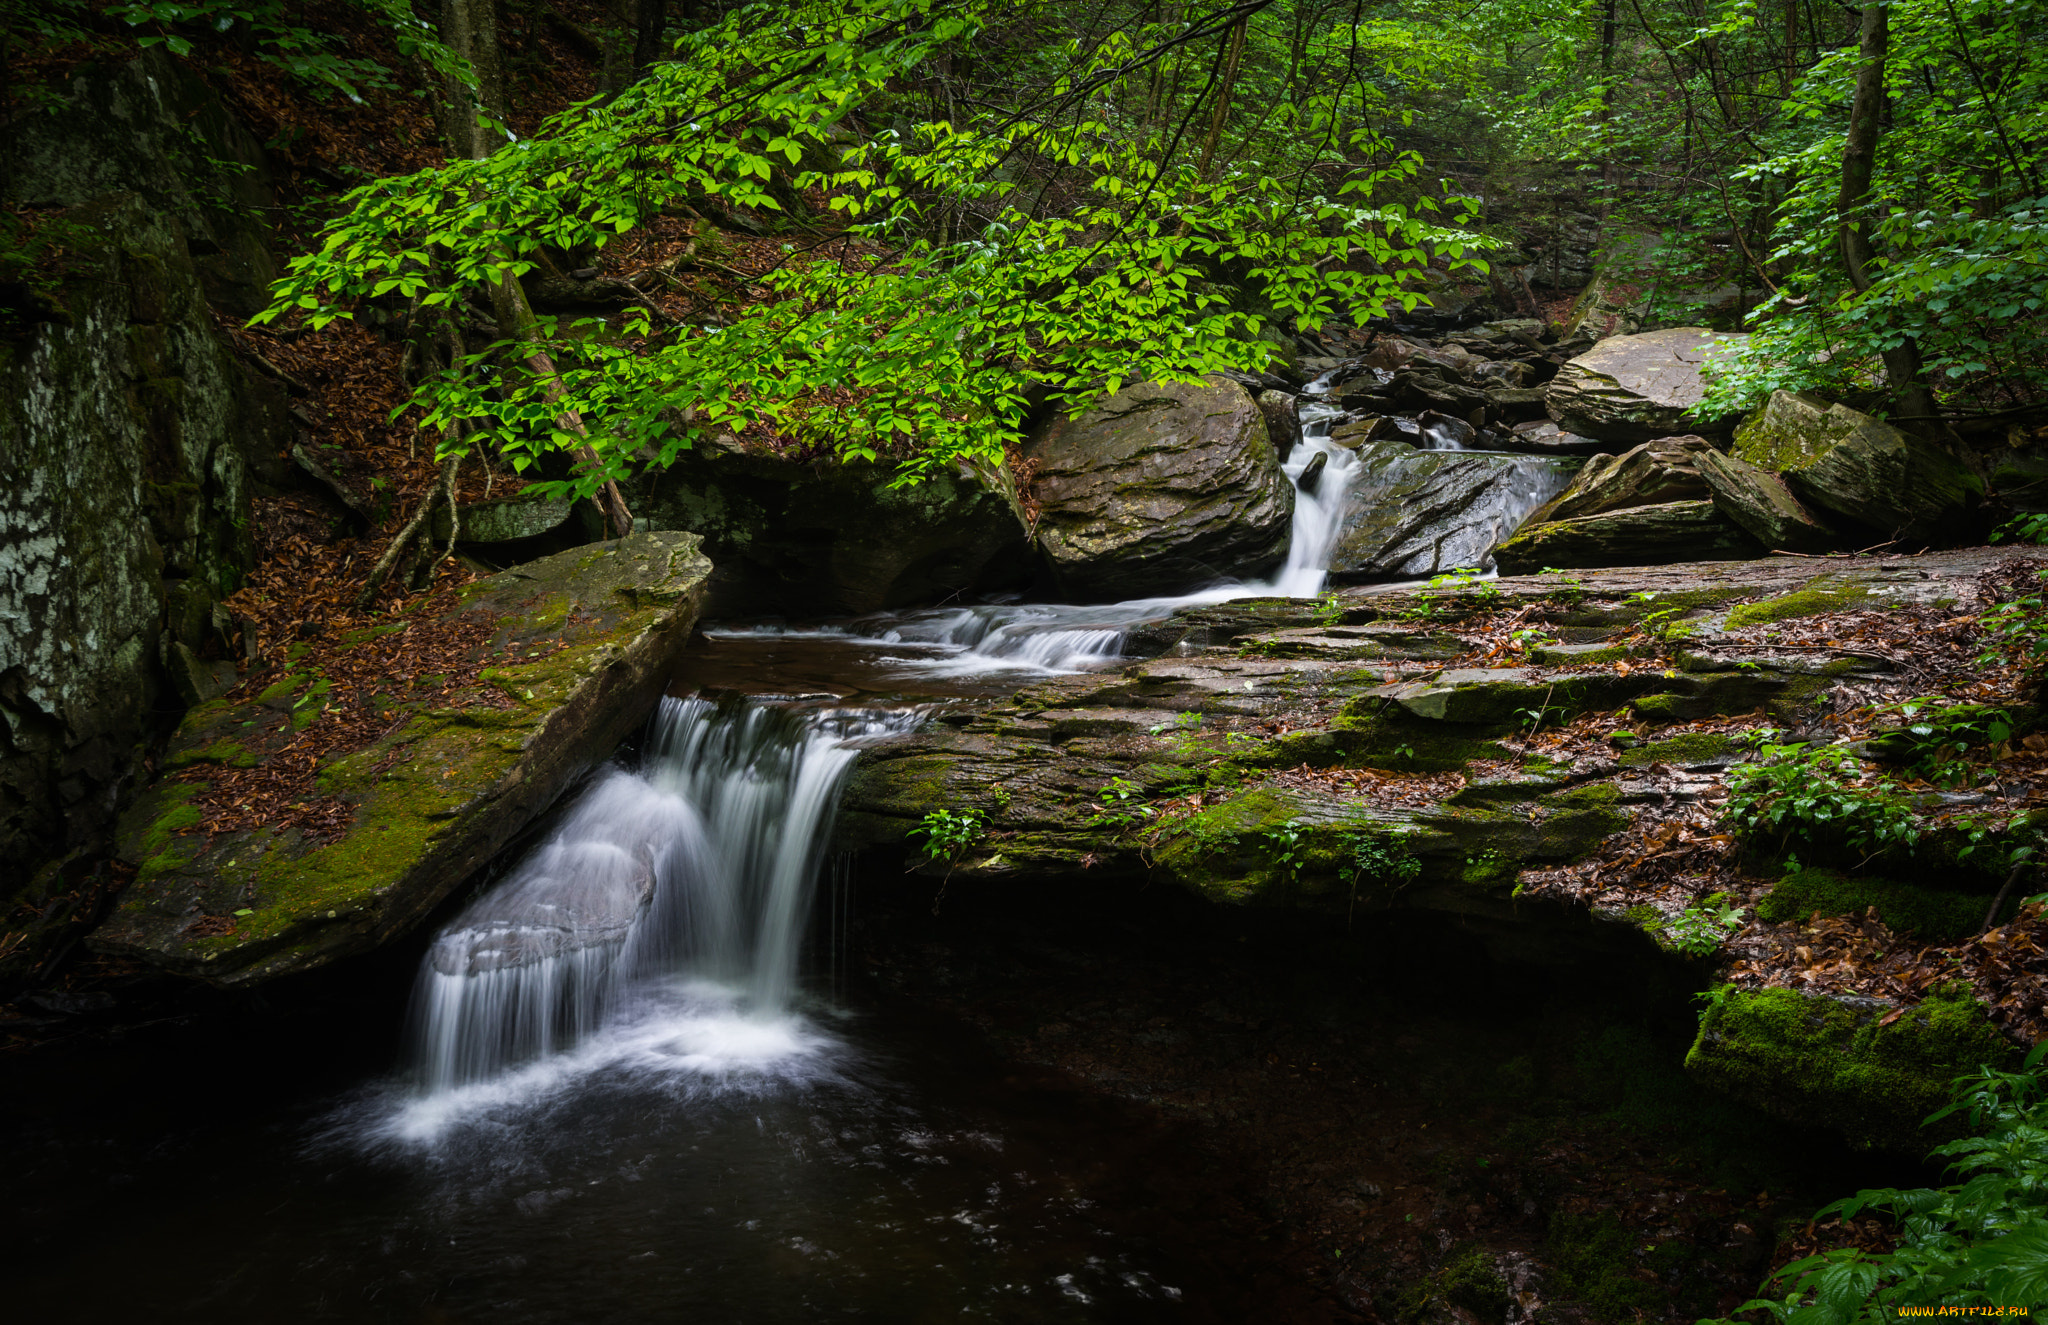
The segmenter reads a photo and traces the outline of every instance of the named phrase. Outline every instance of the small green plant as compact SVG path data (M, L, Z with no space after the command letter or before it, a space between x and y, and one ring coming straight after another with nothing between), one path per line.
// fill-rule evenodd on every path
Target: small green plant
M971 808L962 811L936 810L926 814L919 825L910 829L909 836L923 839L921 848L929 862L946 861L950 869L985 836L987 829L986 817L980 810Z
M1084 821L1084 827L1108 828L1121 832L1134 827L1154 816L1155 810L1145 801L1145 789L1139 784L1118 775L1099 788L1094 814Z
M1684 609L1675 607L1656 610L1643 616L1637 624L1638 633L1661 643L1675 643L1691 637L1698 632L1697 624L1679 619Z
M1289 880L1297 880L1312 858L1306 828L1298 822L1290 821L1263 831L1262 836L1273 866Z
M1889 706L1883 711L1896 714L1908 724L1905 728L1876 737L1871 744L1879 754L1905 764L1908 772L1940 787L1971 786L1976 774L1967 757L1972 749L1984 746L1996 747L2011 737L2015 726L2005 710L1977 705L1940 705L1920 698Z
M1668 946L1687 955L1706 956L1716 951L1724 940L1742 926L1742 908L1729 903L1727 892L1717 892L1697 901L1664 924L1663 933Z
M1456 568L1434 577L1428 582L1431 589L1449 589L1474 599L1482 606L1493 606L1503 599L1504 595L1496 580L1485 572L1474 568Z
M1156 736L1172 732L1192 731L1200 727L1204 720L1204 715L1194 711L1178 713L1172 720L1154 725L1148 729L1149 733Z
M1515 710L1515 716L1532 738L1546 722L1554 722L1567 711L1565 706L1559 705L1540 704Z
M1545 576L1559 576L1562 580L1546 595L1551 600L1568 606L1578 603L1585 598L1587 591L1583 582L1577 577L1560 568L1546 568L1540 573Z
M1561 642L1548 632L1536 627L1525 627L1511 633L1510 638L1513 647L1517 650L1525 653L1537 647L1554 647Z
M1343 621L1345 610L1335 590L1327 590L1318 597L1314 617L1317 622L1325 627L1338 625Z
M1979 619L1984 647L1978 659L1980 666L2013 666L2032 681L2048 680L2048 594L2037 591L1997 603ZM2048 583L2048 571L2042 571L2039 578Z
M2048 544L2048 513L2036 513L2017 516L2003 524L1989 536L1992 543L2011 540L2041 544Z
M1960 1113L1976 1134L1935 1148L1962 1182L1937 1189L1871 1189L1831 1204L1814 1218L1850 1220L1866 1211L1884 1212L1897 1228L1897 1245L1882 1253L1846 1246L1792 1262L1773 1274L1766 1291L1782 1295L1753 1299L1736 1310L1765 1312L1781 1325L1891 1325L1916 1308L1927 1314L2006 1316L2021 1320L2024 1310L2048 1300L2048 1098L2043 1066L2048 1045L2038 1045L2015 1073L1986 1065L1977 1076L1957 1079L1953 1102L1927 1120L1930 1124Z

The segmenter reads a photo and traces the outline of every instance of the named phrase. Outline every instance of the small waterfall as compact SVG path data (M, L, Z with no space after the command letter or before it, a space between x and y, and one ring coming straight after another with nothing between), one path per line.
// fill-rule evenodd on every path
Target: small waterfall
M864 738L906 730L922 718L919 710L835 710L804 712L755 703L720 706L696 698L663 701L640 769L608 768L564 816L551 838L440 933L424 961L414 997L416 1064L430 1093L477 1082L526 1061L562 1052L591 1035L615 1016L637 987L684 974L733 988L750 1015L773 1016L786 1007L795 991L802 932L842 783Z

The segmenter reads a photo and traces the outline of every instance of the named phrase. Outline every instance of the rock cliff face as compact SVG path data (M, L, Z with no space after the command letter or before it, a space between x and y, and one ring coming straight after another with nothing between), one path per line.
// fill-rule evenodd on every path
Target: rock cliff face
M236 365L214 329L200 276L180 226L141 197L127 193L70 209L87 272L67 285L68 320L45 322L0 347L0 669L0 854L29 867L13 874L6 902L35 902L64 889L44 865L101 842L159 713L183 705L177 675L190 672L221 633L216 602L235 588L250 562L248 452L276 433L283 400ZM45 914L46 927L63 922L62 907Z
M1140 383L1101 401L1075 420L1059 414L1029 437L1023 454L1037 466L1033 493L1041 505L1037 536L1064 592L1078 601L1110 600L1181 591L1230 576L1258 575L1286 556L1293 505L1293 487L1282 471L1259 406L1241 385L1218 377L1205 385Z
M137 872L114 913L90 940L91 945L223 984L255 983L369 950L415 925L636 727L658 699L697 618L710 570L693 534L659 533L575 549L475 582L452 612L478 616L491 627L474 657L505 660L481 673L485 694L443 702L430 687L419 701L394 703L390 730L368 747L330 760L317 773L316 791L345 805L344 829L332 840L315 839L295 828L216 832L195 800L200 783L168 776L139 798L123 818L120 847ZM287 754L302 715L317 723L326 677L295 672L259 694L253 689L190 711L165 756L168 769L214 764L256 767ZM356 646L374 646L375 631Z

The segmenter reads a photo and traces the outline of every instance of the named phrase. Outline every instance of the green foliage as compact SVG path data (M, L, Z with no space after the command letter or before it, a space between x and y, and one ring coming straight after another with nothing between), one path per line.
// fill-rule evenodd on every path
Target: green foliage
M983 839L987 831L986 817L980 810L970 808L962 811L936 810L927 813L919 824L908 831L908 836L923 839L922 846L926 859L932 862L945 861L950 865L956 863Z
M1905 720L1908 725L1899 731L1884 733L1873 739L1870 745L1880 756L1906 764L1908 772L1941 787L1968 786L1975 781L1975 771L1966 758L1974 748L2001 745L2015 730L2010 716L2005 710L1979 705L1942 705L1926 699L1915 699L1888 706L1888 710Z
M1991 533L1990 542L1997 543L2009 539L2039 544L2048 544L2048 512L2018 515Z
M338 36L307 25L303 7L274 0L125 0L105 7L105 16L135 30L134 45L143 48L161 46L175 56L192 56L201 40L228 38L245 42L257 56L305 82L338 92L352 101L362 101L366 93L396 91L400 85L395 71L376 61L349 54ZM414 12L410 0L348 0L349 4L389 34L402 60L420 65L438 77L470 81L472 73L436 35L431 24ZM89 39L94 28L92 8L77 0L0 0L0 29L40 45L58 46Z
M1482 571L1471 568L1457 568L1431 578L1428 583L1430 588L1453 591L1475 602L1483 608L1491 608L1498 605L1505 597L1495 578Z
M834 142L846 117L889 102L889 86L937 58L970 49L990 9L928 0L857 0L848 4L746 5L680 42L675 55L613 101L581 104L484 160L464 160L354 190L318 251L296 260L259 322L297 311L317 326L389 297L451 310L537 268L544 250L595 251L665 209L711 198L726 206L780 212L777 183L826 192L861 244L813 244L755 280L766 294L727 325L655 329L643 312L599 335L544 320L534 341L496 348L428 381L415 397L428 425L451 431L444 451L489 442L523 470L547 452L584 444L557 423L565 403L580 411L599 462L553 490L587 492L643 463L664 464L698 437L767 432L848 458L896 457L904 484L952 461L993 465L1019 436L1029 395L1076 413L1132 381L1193 382L1218 369L1262 370L1273 348L1259 336L1269 313L1304 327L1422 301L1404 281L1433 257L1472 268L1492 241L1431 219L1468 214L1472 200L1438 201L1419 185L1419 157L1392 152L1345 111L1346 79L1289 105L1289 127L1327 140L1333 155L1287 178L1217 164L1178 126L1137 127L1098 118L1086 93L1161 57L1132 34L1062 52L1063 66L1029 105L906 122L849 147ZM551 355L559 377L499 370L539 351ZM1365 205L1374 190L1400 187L1411 201ZM1070 206L1046 207L1048 177L1060 178Z
M1985 647L1978 660L1981 665L2014 667L2029 679L2037 683L2048 678L2048 596L2037 591L1999 602L1979 619ZM2048 584L2048 571L2041 571L2038 578Z
M1783 104L1759 157L1736 173L1745 183L1781 194L1771 258L1783 273L1776 292L1759 313L1751 341L1728 357L1703 409L1737 409L1758 403L1773 389L1815 389L1838 394L1881 385L1879 356L1911 336L1923 349L1927 373L1938 383L1994 389L2008 398L2048 387L2048 360L2038 350L2048 258L2048 197L2043 197L2043 165L2048 156L2048 50L2037 38L2048 16L2042 0L1892 0L1886 80L1888 110L1868 203L1855 217L1837 213L1846 117L1861 56L1853 39L1820 56ZM1865 227L1878 254L1868 289L1859 293L1848 279L1836 238L1845 219Z
M1866 790L1854 785L1863 773L1862 763L1843 748L1800 744L1762 746L1758 761L1731 770L1727 778L1731 793L1721 812L1722 820L1754 843L1775 836L1777 850L1798 849L1815 852L1848 851L1873 856L1889 851L1910 852L1922 836L1922 824L1898 796L1879 790Z
M1084 822L1084 826L1106 828L1121 832L1137 827L1156 814L1154 809L1144 802L1145 793L1142 786L1118 775L1103 785L1099 790L1093 814Z
M1849 1246L1790 1263L1772 1277L1771 1290L1783 1296L1757 1298L1738 1309L1763 1312L1784 1325L1847 1325L1851 1322L1895 1322L1907 1307L2031 1308L2048 1301L2048 1102L2044 1102L2042 1062L2048 1046L2037 1046L2017 1073L1984 1066L1975 1077L1958 1078L1954 1101L1927 1121L1931 1123L1955 1114L1965 1119L1977 1134L1936 1148L1962 1182L1937 1189L1867 1189L1821 1210L1815 1218L1853 1218L1871 1210L1888 1216L1898 1227L1898 1246L1880 1254Z

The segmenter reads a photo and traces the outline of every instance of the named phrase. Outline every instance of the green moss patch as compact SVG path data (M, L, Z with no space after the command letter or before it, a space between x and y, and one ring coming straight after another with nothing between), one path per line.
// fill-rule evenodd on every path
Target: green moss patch
M1725 628L1730 631L1799 617L1851 610L1875 605L1868 601L1875 597L1884 600L1861 585L1808 587L1783 596L1741 605L1730 611Z
M1724 732L1692 732L1623 749L1618 761L1627 767L1642 767L1659 763L1682 765L1708 762L1719 758L1735 748L1734 740Z
M1973 934L1982 919L1986 904L1982 897L1934 890L1882 878L1852 877L1831 869L1806 869L1781 880L1757 907L1758 918L1775 924L1799 920L1816 913L1827 916L1861 915L1874 906L1880 919L1892 930L1932 942L1951 943Z
M1730 987L1720 991L1704 1016L1685 1066L1697 1080L1789 1121L1832 1129L1858 1145L1921 1153L1946 1136L1920 1124L1948 1101L1950 1080L1987 1064L2005 1064L2017 1055L1968 992L1956 990L1930 997L1888 1025L1881 1024L1894 1008L1874 999L1840 999L1783 989L1741 990Z

